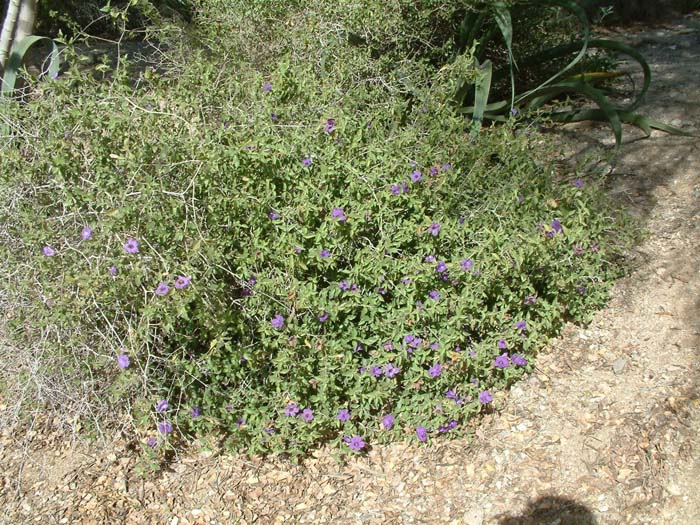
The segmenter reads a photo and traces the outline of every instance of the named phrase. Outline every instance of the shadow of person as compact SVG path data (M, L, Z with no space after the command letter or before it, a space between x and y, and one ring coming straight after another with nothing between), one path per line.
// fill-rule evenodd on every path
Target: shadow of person
M598 521L587 507L570 499L556 496L544 496L530 503L525 511L519 515L498 516L498 525L597 525Z

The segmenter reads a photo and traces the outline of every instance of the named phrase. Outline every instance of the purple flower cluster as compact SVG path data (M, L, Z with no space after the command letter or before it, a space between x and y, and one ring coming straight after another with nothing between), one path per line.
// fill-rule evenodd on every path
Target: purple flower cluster
M139 249L139 243L136 239L132 238L129 238L123 245L124 250L128 253L130 254L134 254L138 253Z
M382 425L386 430L390 430L393 426L395 421L394 416L391 414L386 414L382 419Z
M410 192L408 185L404 182L400 184L392 184L391 189L392 196L393 195L397 196L403 193L405 194Z
M459 423L455 420L451 420L445 425L438 427L438 432L441 433L445 433L457 427Z
M433 236L438 236L441 230L441 228L440 224L436 223L431 223L428 228L428 233L432 235Z
M334 131L335 130L335 126L336 120L333 118L328 118L326 122L324 129L325 133L330 133Z
M284 325L285 321L283 316L281 314L277 314L270 322L274 329L281 329Z
M360 436L355 435L351 437L344 437L343 439L347 444L349 448L353 450L358 451L365 447L365 443Z
M419 427L416 427L416 435L418 439L422 442L426 442L428 437L428 432L425 427L421 426L417 426Z
M516 366L527 366L528 362L527 359L517 354L512 354L511 359L512 363Z
M130 364L130 360L128 355L124 353L121 353L117 358L117 362L120 369L123 369L127 368Z
M439 377L442 373L443 369L441 364L437 363L430 367L430 368L428 372L431 377L435 378Z
M493 398L489 391L482 391L479 395L479 399L480 403L485 404L487 404L493 401Z
M339 207L333 208L331 216L339 222L344 222L348 219L343 209Z
M509 367L510 365L510 360L508 356L504 353L497 357L494 362L494 367L504 369Z
M340 409L337 414L336 418L340 421L342 422L346 422L350 420L350 415L349 410L345 409Z
M400 369L392 364L393 363L389 363L384 366L384 373L385 377L389 378L393 378L397 376L400 371Z
M407 348L408 353L412 353L412 351L419 348L422 344L423 340L420 338L412 334L408 334L402 339Z

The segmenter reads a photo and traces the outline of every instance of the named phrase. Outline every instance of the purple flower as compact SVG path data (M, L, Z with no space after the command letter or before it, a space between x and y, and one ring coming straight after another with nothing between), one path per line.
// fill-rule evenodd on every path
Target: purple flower
M304 167L308 167L311 166L312 162L312 159L308 157L307 157L302 160L302 164Z
M445 262L441 261L436 265L436 270L438 273L442 273L447 271L447 266Z
M395 421L393 416L392 414L388 414L383 417L382 422L383 427L387 430L390 430L393 426Z
M331 256L331 253L326 249L322 249L319 254L320 257L323 258L327 258Z
M263 431L264 432L269 435L271 435L275 433L275 429L272 427L267 427L269 428L264 428Z
M507 344L505 340L503 339L499 339L497 346L499 349L503 350L507 349Z
M590 251L594 253L598 253L600 248L598 243L593 243L590 247Z
M438 432L443 433L447 432L457 427L459 423L455 420L450 420L447 425L441 426L438 428Z
M524 320L520 320L522 321L518 321L515 326L517 330L524 331L526 330L526 321Z
M527 366L528 362L525 358L517 354L512 354L511 359L512 363L516 366Z
M563 232L563 229L560 221L556 219L554 219L551 224L552 231L555 233L559 233Z
M162 296L167 294L170 290L170 286L163 282L160 282L155 291L156 296L157 295L161 295Z
M162 413L166 411L169 407L169 404L167 400L163 399L156 403L155 408L158 413Z
M408 285L412 283L412 279L408 278L403 278L402 277L401 284L406 285Z
M172 424L168 421L163 421L158 424L158 429L161 434L167 434L172 432L173 428Z
M450 163L446 163L442 164L441 168L443 171L447 171L451 169L452 167Z
M400 194L401 192L401 187L397 184L392 184L391 189L391 193L396 196Z
M438 350L439 348L439 343L435 342L430 344L430 348L433 350Z
M305 408L302 412L301 418L305 420L304 421L308 423L314 420L314 413L312 409L308 408Z
M576 178L572 183L572 185L578 188L580 188L584 186L584 181L580 178Z
M147 445L153 448L154 447L156 446L157 442L155 438L154 437L150 437L147 441Z
M124 369L128 367L130 364L130 360L127 354L123 353L117 357L117 362L120 369Z
M446 392L445 396L449 399L455 400L459 399L458 396L454 390L455 389L450 389Z
M268 217L272 220L277 220L281 217L280 216L276 211L273 210L268 213Z
M81 234L81 238L84 240L88 240L92 238L92 230L90 226L86 226L82 229Z
M116 276L118 272L118 269L116 265L112 265L108 270L108 271L111 276Z
M431 263L435 262L435 256L431 255L428 255L424 257L424 262Z
M473 260L468 258L463 258L461 262L461 268L463 271L467 271L471 269L473 265Z
M504 353L497 357L494 362L494 367L499 368L505 369L506 368L510 365L510 361L507 355L507 354Z
M363 350L363 346L362 343L358 342L355 347L353 351L355 353L357 353Z
M326 312L317 318L320 323L325 323L328 319L329 318L329 314Z
M262 87L263 92L265 92L266 93L271 91L272 89L272 84L269 82L265 82Z
M190 416L194 419L195 419L201 416L201 412L199 407L196 405L195 405L190 412Z
M416 434L418 438L421 442L425 442L427 441L428 433L424 426L419 426L417 427L416 428Z
M419 170L414 170L410 176L410 179L414 182L419 182L422 178L422 174Z
M139 243L136 239L130 238L128 238L126 243L123 244L123 248L127 253L134 254L138 253L139 249Z
M514 116L518 113L518 109L516 107L512 107L511 110L510 109L512 115Z
M390 378L394 378L400 371L400 369L392 364L393 363L389 363L384 366L384 373L385 377Z
M439 293L435 290L432 291L428 293L429 297L434 300L437 301L441 298L440 297Z
M404 194L411 192L410 191L410 189L407 183L405 183L405 182L401 184L402 190Z
M285 415L290 417L294 417L298 414L300 410L297 404L293 402L289 402L285 408Z
M52 247L47 245L43 248L42 252L44 256L51 257L55 255L55 251Z
M279 116L275 113L271 113L270 117L273 122L275 122L279 120Z
M336 122L334 118L328 118L324 130L327 133L331 133L335 128L335 122Z
M493 401L493 398L491 394L487 391L482 391L479 395L479 401L483 404L487 404Z
M350 414L348 410L346 409L340 409L338 412L336 417L339 421L344 422L348 421L350 418Z
M537 297L535 296L529 296L524 300L524 304L527 305L534 305L537 300Z
M351 287L350 283L346 280L342 280L339 284L339 288L344 291L347 291L351 289Z
M429 370L429 375L433 378L435 378L440 376L442 372L442 367L439 363L435 363Z
M284 325L284 321L285 323L284 317L280 314L278 314L270 321L272 326L276 329L281 329Z
M372 376L376 377L380 377L382 374L382 370L381 366L375 365L370 368L370 372Z
M236 422L236 424L239 428L245 425L246 425L246 421L241 417L239 417Z
M576 290L577 293L582 296L586 294L587 290L586 286L580 286L582 287L577 287Z
M385 351L392 351L394 348L394 346L392 342L390 341L388 341L384 343L383 347Z
M347 216L342 208L337 207L332 209L332 217L339 221L340 222L344 222L347 220Z
M431 235L436 236L440 233L441 229L441 226L437 223L431 223L429 227L428 226L428 231Z
M183 276L178 276L175 281L173 286L177 289L183 289L187 287L191 282L191 277Z
M433 177L434 176L438 175L439 171L438 167L434 166L430 168L430 173Z
M416 337L412 334L408 334L404 336L403 340L405 344L409 344L409 345L415 341Z
M350 438L345 436L344 440L348 445L350 449L358 451L365 447L365 443L360 436L354 436Z
M300 247L295 247L295 250L294 250L296 254L298 254L302 253L303 249Z

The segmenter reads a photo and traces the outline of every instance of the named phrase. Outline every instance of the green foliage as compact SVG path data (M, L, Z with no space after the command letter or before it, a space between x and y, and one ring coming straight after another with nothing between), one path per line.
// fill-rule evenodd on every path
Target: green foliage
M217 56L185 46L165 76L147 69L135 87L124 67L103 84L74 67L25 106L8 103L15 134L0 154L0 206L2 278L13 304L12 325L16 342L39 341L50 351L46 366L74 379L76 388L93 388L96 401L112 408L129 405L144 424L170 422L183 433L222 432L230 447L251 453L282 452L297 456L326 441L344 446L342 438L359 435L369 444L392 441L425 426L435 436L485 410L479 394L500 391L527 371L538 348L569 319L584 323L604 301L612 279L619 273L621 223L606 209L595 180L575 184L555 177L542 147L526 133L516 133L510 123L470 137L448 99L456 85L450 67L438 73L414 63L393 70L363 47L339 43L324 47L321 62L291 55L258 71L233 48ZM465 52L455 66L470 79L478 76L472 56ZM530 360L527 366L494 367L500 354ZM313 410L313 421L284 414L290 403ZM396 422L391 430L382 427L382 418L391 412ZM117 356L128 354L130 365L120 371ZM139 242L137 254L124 249L130 238ZM170 405L159 414L153 406L164 398ZM341 408L351 413L347 422L336 419ZM407 77L412 85L411 98L395 95L406 92Z

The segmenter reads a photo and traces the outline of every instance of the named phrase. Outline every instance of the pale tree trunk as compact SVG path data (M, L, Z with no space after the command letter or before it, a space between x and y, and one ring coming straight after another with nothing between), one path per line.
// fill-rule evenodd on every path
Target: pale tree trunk
M8 5L7 12L0 35L0 68L4 68L12 45L22 0L10 0Z
M20 42L25 37L33 34L34 25L36 16L37 6L37 0L20 0L21 4L16 27L14 37L14 42Z

